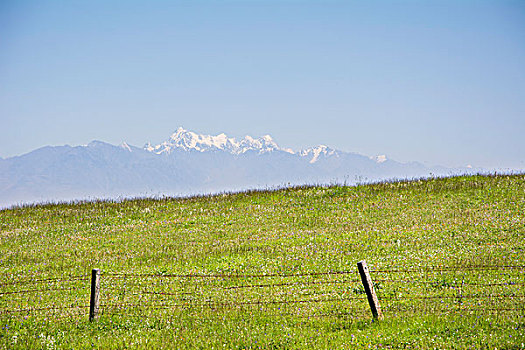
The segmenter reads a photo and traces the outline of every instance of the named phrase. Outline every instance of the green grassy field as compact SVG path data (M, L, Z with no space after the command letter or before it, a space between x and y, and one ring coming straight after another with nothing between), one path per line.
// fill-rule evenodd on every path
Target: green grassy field
M306 187L185 199L138 200L33 206L0 211L0 349L37 348L47 349L138 348L274 349L289 348L353 349L358 348L456 348L525 349L525 175L499 176L460 177L345 187ZM368 262L385 319L373 322L355 264L364 258ZM101 268L101 311L97 321L88 323L91 268Z

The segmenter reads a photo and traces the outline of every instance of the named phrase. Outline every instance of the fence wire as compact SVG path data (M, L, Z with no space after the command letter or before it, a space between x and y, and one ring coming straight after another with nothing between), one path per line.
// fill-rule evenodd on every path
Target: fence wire
M435 267L429 266L416 268L404 269L370 269L370 273L414 273L435 272L456 271L479 270L496 270L519 269L525 269L525 265L503 265L499 266L495 265L473 265L471 266L441 266Z
M367 314L366 296L361 284L353 286L362 280L349 277L359 273L355 270L284 273L223 274L191 273L184 274L128 273L107 272L101 274L103 302L100 308L101 314L116 315L121 309L162 310L178 308L182 310L205 308L216 310L233 308L277 306L350 302L360 303L362 307L356 314ZM402 313L406 305L395 306L400 303L420 302L411 311L455 312L453 308L439 309L429 306L435 300L455 302L451 306L463 305L458 310L472 312L490 311L511 312L523 311L525 294L510 293L510 287L524 286L523 274L525 265L466 265L462 266L428 266L403 269L370 269L372 274L404 273L408 275L437 272L488 271L519 271L520 277L507 275L507 281L468 281L455 279L451 281L422 278L417 279L383 278L372 279L379 293L378 300L388 303L382 310ZM89 278L87 274L55 278L8 280L0 282L0 315L5 317L15 315L38 315L54 311L53 320L87 315L89 296ZM297 317L339 317L345 313L335 313L332 309L339 307L330 304L321 314L296 312L271 314L267 313L260 316L277 317L286 315ZM410 293L417 285L453 289L455 294L435 294L435 289L425 295ZM45 306L44 302L55 303L54 294L70 291L70 301L64 299L62 305L49 304ZM493 303L484 307L463 304L463 300L475 300L479 302L498 301L499 308ZM309 278L304 281L276 281L268 283L256 283L267 278ZM395 296L399 284L406 286L400 296ZM291 296L312 296L310 299L287 299ZM484 291L463 291L470 287L481 287ZM513 308L510 302L519 302L521 307ZM250 283L239 283L243 280L255 280ZM506 294L498 287L505 287ZM290 288L291 292L282 292Z
M296 277L317 276L336 275L357 274L357 271L330 271L328 272L288 273L251 274L197 274L199 273L191 274L143 274L121 273L104 273L103 276L110 276L114 278L148 277L161 278L219 278L238 279L263 278L286 277Z

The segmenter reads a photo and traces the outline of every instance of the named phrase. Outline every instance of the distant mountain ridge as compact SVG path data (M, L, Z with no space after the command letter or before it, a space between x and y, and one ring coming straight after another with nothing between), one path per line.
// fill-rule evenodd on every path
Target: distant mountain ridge
M145 150L158 154L167 153L171 153L173 149L181 149L187 151L193 150L201 152L218 151L224 151L236 155L245 153L251 151L255 151L261 154L274 151L284 151L292 153L292 151L283 149L278 146L268 134L256 139L246 135L240 142L234 138L230 138L223 133L216 136L197 134L179 127L176 132L172 134L168 140L158 145L154 146L148 143L144 147Z
M301 157L310 158L309 163L315 163L320 157L338 156L338 151L325 145L321 145L302 150L296 152L288 148L281 148L273 139L269 134L256 139L247 135L240 141L229 137L223 133L216 136L198 134L180 127L166 141L154 146L148 143L144 146L145 150L158 154L169 154L176 150L207 152L212 152L223 151L234 155L238 155L250 152L254 152L261 154L278 151L297 155ZM375 159L379 162L386 161L386 155L373 156L369 159Z
M433 175L449 175L457 173L474 173L480 170L471 168L453 169L441 167L427 167L420 163L400 163L389 159L383 155L370 157L338 150L322 145L298 151L282 148L268 135L257 138L246 136L239 141L222 133L216 136L198 134L180 127L166 141L156 145L146 144L142 149L123 142L118 147L98 140L83 146L47 146L23 155L0 160L0 207L24 203L102 198L109 199L138 196L176 196L300 184L352 183L397 178L409 178Z

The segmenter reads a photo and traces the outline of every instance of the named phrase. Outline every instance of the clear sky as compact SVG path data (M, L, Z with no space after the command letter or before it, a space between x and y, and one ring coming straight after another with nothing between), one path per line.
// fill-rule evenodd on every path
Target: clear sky
M297 149L322 143L343 150L370 155L385 154L392 159L455 166L471 164L476 166L525 168L525 1L446 1L321 1L278 0L212 1L46 1L2 0L0 6L0 157L7 157L21 154L45 145L84 144L95 139L117 144L123 141L139 146L163 141L179 126L202 133L217 134L223 132L234 137L272 135L281 146Z

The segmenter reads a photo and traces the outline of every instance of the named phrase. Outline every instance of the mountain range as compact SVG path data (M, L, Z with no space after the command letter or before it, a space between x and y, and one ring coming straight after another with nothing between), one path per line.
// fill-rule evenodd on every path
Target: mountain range
M20 156L0 159L0 207L7 207L25 203L93 199L113 199L142 196L179 196L303 184L354 183L390 179L422 177L433 175L440 176L480 171L467 168L455 169L440 167L427 167L418 162L402 163L389 159L383 155L372 157L341 151L322 145L298 151L282 148L268 135L257 138L246 136L240 141L223 134L215 136L203 135L179 127L166 141L156 145L148 144L141 148L123 143L117 146L95 140L84 146L47 146Z

